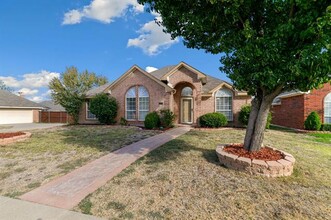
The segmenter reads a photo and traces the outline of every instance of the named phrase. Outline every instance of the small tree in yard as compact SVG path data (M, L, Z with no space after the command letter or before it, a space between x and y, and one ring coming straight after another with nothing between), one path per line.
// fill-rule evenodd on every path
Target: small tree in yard
M89 90L94 87L103 85L108 82L106 78L97 76L95 73L88 72L87 70L80 73L78 72L77 68L73 67L68 67L65 72L61 74L60 78L54 78L50 81L49 86L51 91L51 95L55 103L59 104L65 108L69 115L73 116L74 124L78 124L79 114L82 105L85 100L85 93Z
M256 151L261 148L268 115L273 99L282 92L297 89L304 91L316 88L330 80L331 66L331 8L329 0L254 0L250 1L234 0L207 0L203 1L189 0L174 1L170 0L138 0L139 3L145 3L148 10L155 11L161 15L162 19L158 21L173 38L182 37L185 45L190 48L204 49L208 52L222 55L221 62L225 65L220 68L233 82L236 89L246 91L254 97L244 143L245 150Z
M96 116L100 123L105 124L113 124L115 123L115 119L117 115L118 105L116 100L114 97L110 97L106 94L102 93L98 94L90 100L90 111Z

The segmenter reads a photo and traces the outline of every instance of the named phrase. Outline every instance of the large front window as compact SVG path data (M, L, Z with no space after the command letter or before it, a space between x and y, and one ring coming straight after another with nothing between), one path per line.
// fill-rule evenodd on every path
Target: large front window
M149 94L146 88L142 86L134 86L129 89L126 94L126 119L129 120L135 120L144 121L145 118L149 111Z
M232 91L227 89L221 89L217 91L215 96L216 102L216 112L222 113L223 114L227 117L228 121L233 121L232 103L232 99L233 95L232 96Z
M87 119L97 119L97 117L92 113L91 112L89 108L90 108L90 103L89 100L86 104L86 111L87 115L86 113Z
M331 93L330 93L325 97L324 102L324 123L330 123L331 125Z

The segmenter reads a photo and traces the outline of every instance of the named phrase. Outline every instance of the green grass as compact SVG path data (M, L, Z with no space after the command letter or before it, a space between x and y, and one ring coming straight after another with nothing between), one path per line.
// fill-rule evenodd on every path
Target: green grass
M89 196L89 200L92 204L90 213L99 217L121 219L126 214L127 218L142 219L331 219L331 143L320 143L315 141L315 137L286 130L266 130L264 143L285 151L295 156L296 162L293 175L289 177L271 178L250 175L220 166L215 151L216 146L221 143L233 143L242 142L245 132L242 128L217 131L198 131L194 130L160 147L137 161L105 185ZM81 210L77 206L75 210Z
M316 138L314 139L315 141L324 143L331 144L331 133L313 133L309 134L311 136Z

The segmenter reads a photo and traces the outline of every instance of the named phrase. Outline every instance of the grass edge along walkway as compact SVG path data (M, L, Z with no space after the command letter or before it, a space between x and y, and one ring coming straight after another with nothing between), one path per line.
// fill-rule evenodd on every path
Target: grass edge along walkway
M96 190L127 167L138 159L160 146L188 132L192 128L188 127L179 127L167 131L163 133L129 145L106 155L90 163L52 181L21 196L20 199L28 201L65 209L71 209L74 207L89 194Z

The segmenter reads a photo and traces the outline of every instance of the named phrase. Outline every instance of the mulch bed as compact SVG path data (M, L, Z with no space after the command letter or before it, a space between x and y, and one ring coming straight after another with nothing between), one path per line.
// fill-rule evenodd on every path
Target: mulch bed
M224 151L228 153L236 155L240 157L244 157L246 158L262 160L267 161L276 161L284 158L283 154L281 152L273 150L269 148L263 148L258 151L252 152L250 152L246 150L243 148L243 144L234 144L224 147Z
M13 132L9 133L0 133L0 139L9 138L17 136L23 135L26 133L20 132Z

